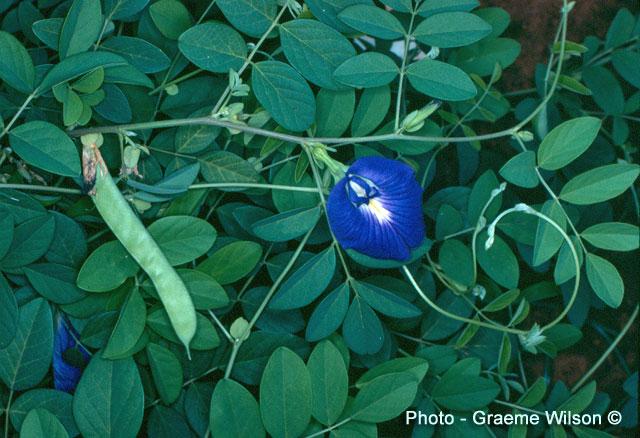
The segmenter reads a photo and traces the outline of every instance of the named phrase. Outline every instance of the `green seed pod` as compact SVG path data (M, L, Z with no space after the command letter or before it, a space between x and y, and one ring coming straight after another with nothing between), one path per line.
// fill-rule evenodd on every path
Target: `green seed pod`
M117 238L151 279L165 308L171 323L179 339L185 346L189 355L189 345L195 334L197 324L195 308L186 287L157 244L136 215L115 184L95 144L84 148L83 158L90 161L85 162L85 177L89 175L89 180L95 174L95 183L90 193L99 213Z

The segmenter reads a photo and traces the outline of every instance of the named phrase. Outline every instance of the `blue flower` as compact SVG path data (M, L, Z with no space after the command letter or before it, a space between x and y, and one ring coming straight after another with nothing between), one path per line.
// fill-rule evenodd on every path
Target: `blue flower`
M328 221L336 238L344 249L352 249L369 256L381 259L408 260L412 249L420 245L425 237L425 228L422 212L422 189L416 180L412 168L402 162L380 157L365 157L357 160L346 172L346 176L339 181L331 191L327 205Z
M70 393L74 391L81 376L83 367L89 361L89 354L84 347L78 344L76 340L78 336L74 329L63 316L58 315L56 319L56 331L54 341L53 366L54 382L54 388Z

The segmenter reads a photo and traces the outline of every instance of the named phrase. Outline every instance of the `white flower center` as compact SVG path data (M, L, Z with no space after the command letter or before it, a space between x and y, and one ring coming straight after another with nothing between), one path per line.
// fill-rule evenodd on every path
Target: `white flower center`
M391 212L384 207L384 205L374 198L375 199L369 199L368 203L360 205L360 207L366 210L371 214L377 219L379 223L386 223L391 222Z

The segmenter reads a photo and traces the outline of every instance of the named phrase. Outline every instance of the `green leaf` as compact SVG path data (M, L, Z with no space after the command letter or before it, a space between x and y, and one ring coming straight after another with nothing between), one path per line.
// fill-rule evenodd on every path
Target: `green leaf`
M439 251L439 263L447 277L464 286L471 286L474 280L474 273L472 255L471 249L457 239L447 239L442 245Z
M353 89L337 91L326 89L320 89L316 97L317 110L316 111L316 128L318 136L340 136L345 132L349 125L354 114L355 104L355 93Z
M101 5L99 0L74 0L66 17L60 33L59 48L60 58L63 59L75 54L87 51L94 43L100 34L103 24Z
M254 234L264 240L275 242L282 242L291 240L304 234L314 227L319 219L321 214L321 207L315 207L311 209L303 208L291 210L271 216L253 223L250 228Z
M52 389L47 389L41 388L27 391L20 395L12 405L11 412L11 422L17 431L21 428L27 413L34 409L40 408L45 409L56 416L63 425L70 436L77 436L79 433L73 417L72 404L73 396L65 392Z
M499 171L500 175L509 182L518 186L526 188L534 188L540 183L536 171L536 154L532 151L525 151L516 155L507 162Z
M601 120L594 117L582 117L567 121L557 126L548 134L544 138L538 150L537 156L538 160L538 165L545 170L557 170L567 165L584 153L596 138L601 126Z
M502 339L501 345L499 350L498 369L500 374L503 375L507 373L512 351L512 347L509 335L508 333L504 333Z
M69 435L60 421L53 414L46 410L41 408L37 408L30 411L25 418L20 429L20 435L25 437L42 438L68 438Z
M567 400L558 406L557 410L569 411L573 413L579 414L589 407L594 399L596 392L596 381L592 381L574 394Z
M424 242L419 246L414 248L410 253L409 259L402 261L391 259L380 259L368 256L352 249L347 249L346 252L349 256L351 258L359 264L366 267L377 269L386 269L397 268L411 263L423 257L430 249L433 243L431 240L425 238Z
M591 244L598 248L614 251L632 251L638 249L640 245L639 240L640 233L638 226L630 224L618 222L610 222L593 225L579 234Z
M413 401L416 395L419 381L412 373L404 372L383 375L372 380L360 389L356 396L350 411L350 417L356 420L371 422L381 422L389 420L399 415L409 407Z
M85 296L84 292L76 287L77 270L64 265L51 263L41 263L39 264L34 264L24 267L23 271L30 283L37 292L48 300L58 304L65 304L77 301Z
M245 160L233 153L226 151L215 151L200 159L201 166L200 167L201 172L206 181L212 183L253 183L258 182L260 177L253 166ZM235 190L230 188L229 190Z
M508 38L487 38L472 45L461 48L456 51L450 59L450 61L469 74L474 73L480 76L487 76L492 75L497 63L503 70L512 64L520 54L521 50L521 46L519 42Z
M198 265L197 269L208 274L221 284L227 284L232 283L242 278L253 270L262 256L262 248L258 243L247 241L236 241L222 247L204 261Z
M351 134L354 136L361 136L366 135L373 131L384 119L389 109L391 101L391 95L389 85L380 87L365 89L361 94L357 108L354 114L351 126Z
M587 205L605 201L617 197L629 188L634 182L640 173L640 166L633 164L610 164L589 170L572 178L562 189L560 193L560 199L578 205Z
M538 266L553 257L560 248L564 241L562 236L555 227L545 220L540 219L538 223L535 240L532 260L533 266ZM546 201L541 210L541 213L549 217L564 230L566 229L566 218L560 205L556 202L552 200Z
M8 283L0 273L0 349L3 349L9 345L14 339L18 326L18 319L19 315L18 308L15 296Z
M276 0L219 0L215 3L220 9L226 18L235 28L248 35L258 38L262 36L269 28L271 24L275 19L278 7Z
M612 62L615 69L624 79L635 87L640 89L640 73L636 67L640 64L640 53L630 50L616 50L611 55Z
M82 101L80 97L76 92L71 89L68 89L65 98L63 102L63 122L65 126L70 126L76 124L82 116L84 110L84 106Z
M330 293L318 304L308 320L305 336L308 341L313 342L324 338L336 331L345 318L349 305L349 288L347 284L342 284Z
M47 73L37 87L37 91L41 94L60 84L95 70L101 67L105 69L119 67L128 66L127 61L121 57L113 53L98 51L93 52L84 52L69 57L54 65Z
M394 61L386 55L376 52L366 52L347 60L337 67L333 74L334 79L343 84L353 87L371 88L385 85L393 81L398 73L398 68Z
M543 400L547 389L544 377L539 377L519 399L518 398L517 404L524 407L532 408Z
M605 302L609 306L615 308L619 307L622 302L624 295L624 283L618 271L615 266L605 259L592 253L588 253L586 257L586 267L587 277L590 284L597 296Z
M149 6L149 13L154 23L160 32L166 37L172 40L177 40L181 34L189 28L192 24L192 18L187 8L180 1L174 0L160 0Z
M576 275L576 265L570 248L566 240L562 245L560 249L554 270L554 282L559 285L564 283L572 278ZM578 269L582 266L583 260L583 252L577 236L569 236L572 242L578 256Z
M32 25L32 31L47 47L53 50L58 50L60 33L63 25L64 19L62 18L49 18L36 21Z
M425 17L445 12L460 11L469 11L479 6L479 0L436 0L434 1L428 1L422 3L418 10L418 14Z
M144 412L144 395L143 388L139 373L134 360L130 358L112 361L103 359L100 354L95 354L84 371L76 389L73 401L73 411L76 422L81 433L85 436L118 437L136 437L142 423Z
M220 340L211 320L199 313L196 313L197 321L197 326L195 335L190 345L190 349L200 351L211 350L219 345ZM148 315L147 323L150 328L164 338L178 345L182 345L181 341L179 340L164 308L157 308Z
M23 93L27 94L33 91L35 83L35 71L32 59L23 45L12 35L4 31L0 31L0 79L8 85Z
M213 226L203 219L187 216L169 216L160 219L151 224L147 229L159 246L169 262L173 266L180 265L194 260L207 252L211 247L216 239L217 233Z
M637 35L636 17L626 8L620 8L610 25L605 38L605 49L612 49L625 43L632 38L635 29Z
M601 66L592 66L583 70L582 79L585 85L591 90L593 99L600 108L607 114L617 115L623 113L625 100L622 88L616 77L607 69Z
M484 243L488 237L484 231L477 240L477 258L480 265L490 278L500 285L510 289L515 289L518 285L520 274L518 260L509 246L500 236L495 235L493 245L487 250Z
M324 425L334 424L344 409L348 395L348 377L346 365L340 352L331 341L326 340L320 343L315 347L308 360L307 366L309 371L311 386L311 412L314 418Z
M229 69L240 70L247 56L247 48L242 36L232 28L220 22L208 22L190 28L180 36L178 42L179 48L186 58L202 69L216 73L227 73Z
M353 286L356 292L374 309L380 313L395 318L411 318L421 315L421 310L417 307L394 293L369 283L357 281L353 281Z
M46 215L33 218L22 223L15 228L13 240L5 256L0 262L0 269L15 269L32 263L44 255L47 251L54 237L55 221L51 215Z
M178 397L182 389L183 377L183 371L180 362L173 352L158 344L149 343L146 350L155 386L163 402L168 405L173 403Z
M10 344L0 350L0 378L5 385L15 391L22 391L38 384L48 372L53 352L53 324L51 310L48 303L44 299L37 298L20 307L17 329L16 333Z
M356 4L366 4L370 5L374 2L371 0L334 0L330 1L324 0L307 0L305 3L315 18L341 32L346 34L353 33L353 29L346 25L338 18L338 14L347 7Z
M425 359L418 357L413 357L410 356L393 359L382 363L367 371L360 377L356 383L356 388L361 388L380 376L392 374L403 373L411 374L419 383L424 378L429 368L429 364Z
M332 28L316 20L296 19L279 26L282 48L286 57L293 67L312 83L321 87L335 90L345 88L333 80L333 72L341 63L357 54L348 39Z
M374 6L362 4L357 4L344 9L338 14L338 18L347 25L359 31L367 34L373 37L386 40L392 40L402 38L405 33L404 28L398 19L388 11Z
M330 247L311 258L287 279L278 290L269 303L269 308L275 310L288 310L303 307L309 304L323 292L329 284L335 272L336 258L334 248Z
M453 367L443 374L440 380L438 380L432 391L433 400L440 405L453 410L468 411L475 410L487 405L494 400L500 391L500 386L488 378L479 377L467 366L465 367Z
M306 429L311 417L311 406L312 394L310 374L301 358L297 354L285 347L279 347L272 354L264 370L260 384L260 409L265 428L274 438L290 438L298 437Z
M348 311L343 324L343 336L346 343L351 350L359 354L375 354L382 348L384 337L381 321L368 304L361 298L356 296L349 307Z
M278 211L282 212L298 208L313 208L317 206L320 200L318 193L306 192L298 192L283 190L273 190L271 195L275 206ZM295 174L295 166L292 162L287 162L280 168L273 178L272 183L279 185L287 185L301 187L316 187L312 177L305 173L299 181L296 181Z
M77 285L82 289L91 292L104 292L109 291L123 284L127 278L134 276L139 271L139 266L118 240L105 243L92 252L81 267L77 280Z
M198 270L184 269L178 269L177 271L187 288L191 296L194 305L196 309L212 309L224 307L229 303L229 299L223 287L212 277Z
M520 295L520 289L512 289L499 295L493 300L486 305L482 310L484 312L496 312L504 309L515 301Z
M474 43L484 38L491 33L492 27L481 18L476 15L465 12L447 12L430 16L421 22L416 28L413 34L416 39L424 44L441 48L461 47Z
M10 143L15 152L28 163L34 166L58 175L76 177L80 175L80 160L76 147L68 135L54 125L44 121L33 121L24 124L10 131Z
M314 96L309 86L299 73L288 65L278 61L265 61L254 64L252 71L252 80L253 90L259 102L282 127L297 132L303 131L311 125L315 118L316 105Z
M213 436L224 438L260 438L265 436L265 431L263 427L258 404L253 396L245 387L230 379L223 379L217 383L211 399L210 414L210 428Z
M137 287L134 287L129 294L120 311L118 319L105 348L102 355L106 359L112 359L121 358L132 350L142 335L146 324L147 315L145 302L139 292Z
M420 92L429 96L447 101L459 101L471 99L476 95L477 89L469 77L465 72L454 66L443 62L429 59L424 59L410 65L407 69L407 77L412 86Z
M131 17L139 12L146 7L150 0L104 0L105 7L104 11L106 16L111 16L111 20L120 20Z
M169 67L171 62L165 53L157 47L144 39L127 36L113 36L102 43L101 46L103 50L115 53L122 57L139 70L144 73L156 73L165 70Z

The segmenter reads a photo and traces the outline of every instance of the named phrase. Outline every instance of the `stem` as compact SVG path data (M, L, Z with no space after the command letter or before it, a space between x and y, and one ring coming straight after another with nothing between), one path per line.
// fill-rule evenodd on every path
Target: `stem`
M212 188L261 188L275 190L284 190L291 191L315 193L319 190L315 188L309 187L304 187L280 185L253 183L201 183L199 184L193 184L189 186L189 190L195 189Z
M572 393L576 392L595 372L603 363L620 342L627 333L635 321L638 315L639 310L639 306L637 304L631 316L621 331L613 342L601 356L598 360L583 376L574 386L571 390Z
M351 421L350 417L347 418L337 423L322 430L306 436L305 438L312 438L323 435L324 433L329 432Z
M10 412L12 400L14 393L13 389L10 389L7 405L5 411L5 417L4 434L4 438L8 438L9 434L9 433Z
M36 90L27 97L21 106L10 121L9 121L0 134L0 138L4 137L19 117L24 111L28 105L36 96Z
M546 414L543 412L539 411L521 406L516 404L505 401L499 400L495 399L497 400L493 400L494 403L509 407L515 409L540 415L540 416L544 416Z
M235 342L234 338L233 338L221 322L217 317L212 310L208 311L211 317L218 326L228 340L233 343Z
M82 191L78 189L63 188L51 186L38 185L20 184L0 184L0 189L11 189L22 190L39 191L50 192L79 195L82 194Z
M298 246L294 253L291 257L284 269L274 282L257 310L247 326L245 334L249 333L266 308L270 300L277 290L279 286L293 266L297 260L311 234L315 227L312 227L305 235ZM246 336L240 336L234 343L230 358L225 371L225 378L229 378L235 362L237 354Z
M408 30L404 39L404 49L399 76L398 88L396 100L395 113L394 128L394 132L398 131L399 127L400 109L402 100L403 92L403 85L405 73L406 63L408 55L412 32L417 8L412 11Z

